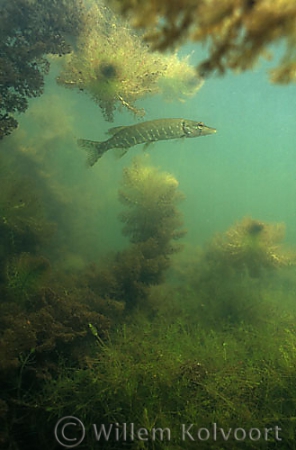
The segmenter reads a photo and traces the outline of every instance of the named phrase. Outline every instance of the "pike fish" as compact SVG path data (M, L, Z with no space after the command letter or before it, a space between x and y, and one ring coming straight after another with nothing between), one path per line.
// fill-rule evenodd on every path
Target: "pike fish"
M145 143L146 146L155 141L183 138L191 138L208 135L216 133L216 129L207 126L202 122L178 118L167 118L143 122L129 126L112 127L108 132L112 136L104 141L94 141L83 139L78 139L78 145L86 149L88 153L88 165L93 166L104 153L110 149L123 149L122 155L126 153L129 148L139 144Z

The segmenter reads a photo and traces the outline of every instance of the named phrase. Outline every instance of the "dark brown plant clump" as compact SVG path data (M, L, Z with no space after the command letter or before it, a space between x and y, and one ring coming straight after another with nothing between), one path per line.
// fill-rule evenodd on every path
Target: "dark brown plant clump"
M42 94L44 85L44 75L49 71L49 63L45 56L49 54L63 55L70 52L70 46L66 41L66 34L76 36L82 26L84 10L82 0L54 0L50 2L43 0L15 0L5 1L1 0L0 5L0 139L9 134L17 127L17 120L13 117L13 113L22 113L27 109L29 98L38 96Z
M276 68L271 71L271 81L279 83L296 82L296 30L295 26L296 14L296 4L290 0L223 0L171 0L147 1L143 3L141 0L112 0L116 7L125 15L131 17L134 26L146 30L146 39L155 49L166 50L186 41L190 40L206 44L210 55L199 66L200 74L216 71L223 74L227 69L243 71L252 68L261 56L265 57L270 55L270 45L281 42L285 45L284 53Z
M29 442L28 430L32 419L36 421L39 413L38 400L38 394L46 381L55 379L61 374L64 364L77 370L82 369L88 366L87 356L97 349L100 340L106 338L110 325L109 319L98 311L100 307L100 299L88 289L79 288L72 284L61 286L52 278L46 284L52 287L42 287L39 280L38 289L22 302L17 296L11 297L9 302L2 302L0 306L0 357L1 361L0 380L2 388L0 402L0 421L3 425L0 434L0 443L7 445L13 442L14 448L21 449L23 439ZM20 437L15 428L17 423L24 430ZM98 338L94 337L89 328L90 323L96 331Z
M96 327L101 337L105 338L111 322L96 310L100 300L88 289L72 286L72 290L61 290L59 286L43 287L39 285L39 289L27 300L21 302L15 297L13 301L2 303L0 307L1 311L1 322L0 351L2 363L0 377L2 378L21 365L20 356L34 351L34 372L38 378L51 377L51 375L58 371L58 360L63 354L67 357L72 358L74 364L85 364L85 348L95 342L89 331L89 323Z

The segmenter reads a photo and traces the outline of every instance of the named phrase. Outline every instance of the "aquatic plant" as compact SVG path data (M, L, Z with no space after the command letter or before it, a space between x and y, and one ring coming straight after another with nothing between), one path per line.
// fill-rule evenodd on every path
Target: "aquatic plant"
M129 236L132 243L137 243L144 242L150 239L156 240L159 250L168 253L174 249L170 242L178 239L184 235L184 231L179 230L182 224L181 214L177 209L177 204L185 197L178 190L178 182L174 176L168 173L160 172L157 168L147 165L140 159L135 158L131 166L124 169L123 176L119 193L119 199L128 209L120 214L120 219L125 225L123 229L123 234Z
M1 388L0 399L0 421L3 425L0 432L0 440L4 445L13 444L15 449L22 449L24 440L31 441L30 448L35 448L35 441L26 430L26 426L36 424L37 417L43 412L39 408L38 400L43 384L46 380L57 378L65 367L82 368L87 366L88 357L98 345L89 331L89 323L93 324L96 329L100 339L106 339L110 325L110 320L95 309L99 310L100 306L95 306L98 299L89 289L76 287L74 279L64 277L58 281L59 275L51 272L50 277L36 280L36 273L33 274L35 281L34 286L9 286L9 301L2 301L0 305L0 356L1 360L0 375ZM22 433L18 433L15 423L24 428ZM19 297L19 293L23 294L24 288L29 295ZM34 269L31 261L31 276Z
M24 252L17 256L13 256L9 257L6 263L5 271L4 296L6 298L17 298L19 302L29 299L40 287L41 283L44 283L45 277L49 270L49 262L44 257L32 255Z
M277 66L271 72L271 80L278 83L296 82L296 55L295 51L296 37L295 25L296 13L296 5L289 0L275 0L271 2L267 0L213 0L207 1L173 0L146 1L144 5L141 0L113 0L113 4L125 15L131 18L134 27L146 30L146 40L156 49L165 50L185 41L190 40L207 45L209 56L200 64L199 69L201 73L207 73L216 70L220 73L224 73L228 69L237 71L251 69L261 56L269 58L272 53L271 44L279 43L284 44L284 53Z
M49 62L45 55L51 54L62 55L70 52L70 45L66 41L66 35L74 36L78 34L83 22L84 9L82 0L54 0L50 4L44 0L12 0L0 4L0 92L1 99L0 114L0 139L9 134L16 128L18 123L13 114L23 112L27 109L29 98L41 95L43 91L44 75L49 71Z
M46 182L28 155L22 152L17 147L9 146L10 152L3 152L0 161L1 188L0 193L0 358L0 381L2 388L0 394L0 446L4 448L13 448L18 450L24 447L24 441L33 439L27 434L26 427L30 428L40 412L37 398L45 379L57 376L61 369L61 359L67 360L67 366L76 367L86 367L88 355L97 347L97 342L89 332L89 323L93 324L97 331L98 339L106 339L110 325L109 317L113 304L110 300L104 310L105 300L97 295L82 282L81 269L77 278L74 271L59 271L60 266L56 268L56 260L48 257L53 255L48 249L50 240L57 224L49 221L48 216L59 208L60 204L49 189ZM56 214L54 218L61 224L60 215ZM35 449L34 443L30 442L30 448ZM4 149L8 140L3 145Z
M124 107L141 117L146 112L142 109L138 109L135 105L136 101L148 95L156 94L163 91L166 97L171 99L175 98L180 99L194 94L202 85L202 80L188 63L188 58L180 59L175 54L171 56L165 56L151 51L147 45L143 43L141 36L132 31L127 22L119 19L108 7L103 5L101 1L92 2L85 29L78 39L77 50L67 57L65 66L57 79L58 83L68 87L86 91L101 108L106 119L112 122L114 110L118 107Z
M10 172L6 172L6 176L1 179L2 184L2 188L0 192L0 245L1 263L4 263L6 259L24 252L36 253L40 246L45 244L53 233L55 229L55 225L47 220L44 213L44 209L40 199L36 193L36 187L32 181L26 177L17 178L17 172L15 171L13 176L9 178Z
M90 366L82 371L65 370L57 380L48 380L39 404L48 412L47 424L51 424L71 411L83 421L87 428L93 423L118 423L121 445L123 441L123 424L135 423L135 428L144 427L151 433L153 427L163 429L167 427L171 430L171 441L156 439L152 443L148 440L147 448L160 449L166 448L179 449L184 447L179 431L182 424L197 424L191 430L194 434L197 428L205 427L212 431L214 422L227 431L241 426L247 431L255 427L261 429L278 426L282 428L280 445L286 448L293 448L294 429L295 387L292 374L295 369L295 330L285 331L291 327L289 321L280 323L274 321L263 329L246 326L235 330L209 331L197 323L196 317L184 318L184 310L176 321L164 315L149 320L138 313L132 314L125 325L117 327L103 348L98 348L98 356L93 358ZM245 439L242 446L247 450L270 448L270 443L278 443L270 433L270 441ZM210 448L215 449L235 447L235 440L232 433L226 445L218 432L217 441L211 439ZM104 448L119 448L115 434L111 431L110 440L104 443ZM136 437L132 443L128 438L126 445L132 448L142 448ZM198 440L198 448L209 449L209 441ZM186 440L186 448L196 448L196 441ZM94 448L98 443L89 441L85 443L85 448Z
M139 159L134 159L131 166L124 169L119 195L119 199L127 209L120 214L120 220L124 223L123 234L129 237L132 245L110 257L109 261L105 261L103 267L92 265L89 269L87 285L99 295L107 299L112 299L123 303L130 309L140 304L144 308L150 286L161 283L164 279L165 272L171 264L170 256L182 248L173 241L180 239L186 232L181 229L182 223L181 213L177 209L178 203L183 199L183 195L178 191L178 182L171 174L159 171L158 169L143 162Z
M238 326L242 323L250 323L254 326L261 326L263 320L268 320L272 314L272 307L266 296L266 288L270 286L271 274L280 284L280 270L291 269L295 264L295 256L291 251L287 251L281 243L284 237L285 228L283 224L271 224L246 217L223 233L217 234L197 256L188 268L187 283L191 297L195 299L196 313L204 323L211 327L215 324L222 327L229 326Z
M170 266L169 255L181 249L173 242L181 238L186 232L181 229L182 223L181 214L177 208L177 204L183 199L183 195L177 190L178 182L171 174L159 171L154 167L145 164L138 159L134 159L131 167L125 168L119 192L119 199L128 209L120 214L120 219L124 224L123 233L130 238L133 246L129 251L140 256L140 276L139 281L145 285L156 284L162 282L164 270Z
M226 270L230 268L233 270L241 272L247 271L251 277L259 277L262 271L290 265L294 258L280 246L285 234L285 228L284 224L270 224L247 217L239 222L224 233L216 235L208 247L205 254L205 258L208 262L220 265Z

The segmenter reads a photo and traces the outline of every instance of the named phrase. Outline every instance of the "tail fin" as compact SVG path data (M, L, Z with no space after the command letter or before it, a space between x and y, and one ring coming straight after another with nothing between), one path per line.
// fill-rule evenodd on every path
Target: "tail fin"
M77 141L78 145L84 148L87 152L88 153L87 162L89 166L93 166L101 156L105 153L106 149L103 147L102 142L88 140L82 139L78 139Z

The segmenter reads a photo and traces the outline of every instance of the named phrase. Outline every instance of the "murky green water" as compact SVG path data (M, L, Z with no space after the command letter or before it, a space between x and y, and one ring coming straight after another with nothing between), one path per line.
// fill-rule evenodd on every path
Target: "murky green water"
M0 441L9 450L37 449L41 446L51 450L72 445L79 448L182 449L295 449L295 399L296 337L295 322L296 262L295 85L271 85L267 76L268 65L263 61L253 71L208 78L198 93L184 102L167 102L157 94L136 103L147 111L144 119L135 118L128 110L116 110L113 124L106 121L99 106L85 93L56 84L63 62L63 58L52 58L42 97L30 99L27 111L17 117L19 128L1 141L0 244L0 358L1 362ZM142 145L133 147L119 160L111 149L91 168L86 166L86 152L77 145L77 139L105 140L110 126L129 125L141 120L176 117L198 120L218 129L215 135L192 139L156 142L143 151ZM72 428L64 442L55 423L68 415L80 419L78 435ZM193 47L182 48L182 54L190 53ZM79 442L84 425L87 436ZM191 60L199 59L197 50Z

